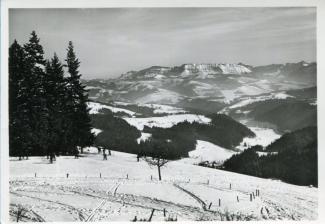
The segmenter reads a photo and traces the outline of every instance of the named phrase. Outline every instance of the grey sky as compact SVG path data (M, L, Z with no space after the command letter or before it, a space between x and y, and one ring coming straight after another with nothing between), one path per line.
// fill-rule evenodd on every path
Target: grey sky
M16 38L21 45L27 41L32 30L36 31L46 52L46 57L51 57L55 51L63 61L68 41L73 40L77 54L81 61L81 71L85 78L106 78L115 77L130 70L137 70L153 65L172 66L187 63L236 63L241 62L253 65L305 61L316 61L316 8L311 8L126 8L122 9L11 9L9 15L10 43Z

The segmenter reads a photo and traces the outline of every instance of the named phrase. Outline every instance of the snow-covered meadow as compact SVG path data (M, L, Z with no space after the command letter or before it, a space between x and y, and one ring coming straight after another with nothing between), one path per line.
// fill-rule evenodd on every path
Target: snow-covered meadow
M129 114L127 115L133 116L137 113L134 112L126 109L115 107L109 106L95 102L88 102L88 106L90 110L89 113L92 114L96 114L100 112L101 110L106 109L110 110L113 113L120 113L118 112Z
M267 146L281 137L281 135L275 132L273 129L269 128L264 128L252 126L248 126L248 128L254 132L256 136L254 137L245 137L239 146L235 147L240 150L244 150L252 146L259 145L265 147Z
M212 120L202 115L188 114L176 114L174 115L169 115L161 117L156 117L138 118L134 117L130 118L122 118L125 120L131 125L135 127L139 130L143 130L144 126L153 127L169 128L177 124L182 122L187 121L191 123L195 122L202 123L208 123Z
M19 206L25 208L27 212L24 216L23 221L130 221L137 217L137 219L148 219L153 208L155 210L152 221L163 221L168 219L187 220L255 220L271 219L298 220L313 220L317 218L317 188L313 188L288 184L275 180L258 178L215 169L201 167L190 164L182 160L170 162L162 169L162 181L157 181L157 168L149 166L144 160L137 162L136 155L113 151L106 162L102 160L102 155L97 153L97 149L91 148L78 160L71 157L58 157L55 163L51 164L43 157L32 157L27 160L18 161L15 157L10 160L10 212L12 220L16 219L15 214ZM260 190L260 196L256 196L256 190ZM254 196L250 201L250 196L254 191ZM164 217L164 208L166 212Z

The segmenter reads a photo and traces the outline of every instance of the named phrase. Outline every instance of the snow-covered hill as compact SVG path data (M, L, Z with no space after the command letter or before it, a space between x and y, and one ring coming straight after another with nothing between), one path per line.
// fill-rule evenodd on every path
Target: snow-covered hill
M215 105L220 105L236 103L236 101L245 96L255 96L288 90L314 86L316 83L316 63L298 62L300 63L290 63L279 65L256 66L258 67L241 64L218 63L212 64L203 63L199 64L184 64L179 66L171 67L154 66L138 71L133 71L127 72L116 79L104 80L90 80L84 82L88 86L91 99L105 102L111 100L145 103L179 104L186 105L196 108L200 107L196 100L199 99Z
M121 153L113 151L106 161L102 161L102 154L97 154L97 149L91 149L79 159L64 156L58 157L54 164L49 164L45 157L32 157L28 160L19 161L15 158L11 158L10 165L10 209L11 221L15 220L15 212L19 207L27 210L22 220L27 221L130 221L137 217L137 219L148 219L153 208L155 210L152 221L162 221L173 218L179 221L226 220L313 220L317 219L318 189L288 184L276 180L264 179L213 169L188 164L181 161L168 162L166 167L162 168L162 181L157 181L157 168L149 166L144 160L137 162L136 155ZM256 197L256 190L260 190L260 195ZM250 197L254 192L254 197Z
M198 164L201 162L207 162L212 163L214 162L219 165L223 163L226 159L230 158L231 156L235 154L235 152L231 150L227 149L224 148L209 142L200 140L197 140L197 142L195 150L189 152L189 158L185 158L180 161L192 164Z

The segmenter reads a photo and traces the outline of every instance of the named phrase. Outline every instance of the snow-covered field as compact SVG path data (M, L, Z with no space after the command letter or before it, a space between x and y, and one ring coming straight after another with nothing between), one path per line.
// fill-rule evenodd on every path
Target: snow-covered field
M87 104L90 109L89 113L91 114L95 114L100 113L101 110L103 109L107 109L112 111L112 113L116 113L121 112L128 114L132 116L134 116L136 113L132 111L126 109L120 108L109 106L94 102L88 102Z
M58 157L54 164L49 164L45 158L37 157L32 157L28 160L19 161L15 158L11 158L10 165L10 212L12 220L15 220L15 214L19 206L25 208L27 212L24 216L23 221L130 221L137 217L137 219L148 219L152 209L155 209L152 221L161 221L172 218L179 220L250 220L277 219L313 220L317 218L317 188L312 188L288 184L275 180L264 179L213 169L201 167L178 161L169 162L166 167L162 168L162 181L157 181L157 169L148 166L145 161L137 162L136 155L114 152L109 156L107 161L103 161L101 154L97 154L95 149L91 149L87 154L87 149L83 158L75 159L71 157ZM260 189L260 196L250 199L250 194ZM166 209L166 218L162 211Z
M160 88L156 91L143 97L137 99L136 102L139 103L145 103L143 104L159 102L167 104L175 104L179 102L179 101L182 97L181 95L175 92L165 89Z
M277 134L273 129L269 128L252 127L248 126L248 128L254 132L256 136L252 138L248 137L245 137L238 147L236 147L237 149L242 150L246 149L252 146L259 145L265 147L281 137L281 135Z
M243 97L237 102L233 104L228 107L226 107L220 111L218 112L221 113L227 113L231 110L238 109L240 108L256 102L259 102L274 99L282 99L293 98L293 96L291 96L282 91L283 92L275 92L268 94L255 96Z
M187 163L194 164L198 164L198 163L207 161L210 162L215 162L218 164L222 163L233 155L235 154L235 152L231 150L227 149L224 148L206 141L198 140L197 141L197 142L195 150L189 152L189 158L185 158L181 160Z
M141 107L145 107L152 108L154 114L174 114L184 113L188 112L184 110L184 109L168 105L158 104L148 103L136 103L138 104L123 102L116 101L115 100L114 105L120 105L124 106L133 105L137 105Z
M141 136L137 139L138 144L140 144L141 141L145 141L149 139L152 135L151 133L147 133L141 132Z
M195 122L204 123L208 123L212 120L202 115L188 114L177 114L175 115L170 115L161 117L157 117L139 118L135 117L127 118L128 117L122 118L125 120L131 125L136 127L139 130L143 130L144 126L153 127L169 128L181 122L186 121L191 122L189 123Z
M159 104L141 104L140 102L139 106L153 108L153 113L158 114L172 114L185 113L188 112L184 110L184 109L172 106Z

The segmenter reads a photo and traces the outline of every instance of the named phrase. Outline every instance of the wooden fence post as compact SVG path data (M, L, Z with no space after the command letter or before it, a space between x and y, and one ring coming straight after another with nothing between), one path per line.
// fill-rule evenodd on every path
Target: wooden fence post
M229 186L230 190L231 190L232 187L231 182Z
M164 217L166 217L166 209L164 207L163 212Z
M250 201L252 201L252 194L250 194Z
M239 198L237 194L237 202L239 202Z
M221 199L219 197L219 207L221 207Z
M152 209L152 211L148 221L151 222L155 209Z

